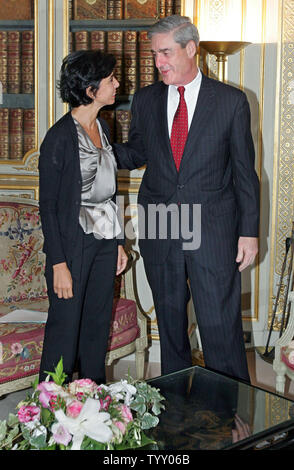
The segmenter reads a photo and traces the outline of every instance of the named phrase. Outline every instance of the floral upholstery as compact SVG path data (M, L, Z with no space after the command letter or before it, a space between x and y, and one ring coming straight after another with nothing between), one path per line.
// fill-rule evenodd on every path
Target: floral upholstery
M112 320L110 331L108 346L108 351L111 351L115 349L126 345L135 340L139 336L140 332L137 321L137 308L136 304L133 300L125 299L115 299L114 304Z
M42 251L43 239L37 201L8 198L0 198L0 317L16 309L26 309L46 312L48 308L47 290L44 274L45 256ZM0 396L2 384L10 382L14 389L25 388L21 384L23 379L30 378L26 383L26 387L30 385L32 376L38 373L42 349L45 324L27 323L0 323ZM136 340L140 335L140 330L137 319L137 309L135 301L118 297L124 287L124 281L123 277L116 280L116 288L108 347L108 351L112 352Z
M38 205L28 205L27 203L7 202L0 201L0 304L8 305L12 303L18 303L25 300L46 299L46 284L44 276L43 277L45 257L42 251L43 240Z
M291 341L288 345L281 347L281 359L286 365L288 367L293 370L294 370L294 341Z

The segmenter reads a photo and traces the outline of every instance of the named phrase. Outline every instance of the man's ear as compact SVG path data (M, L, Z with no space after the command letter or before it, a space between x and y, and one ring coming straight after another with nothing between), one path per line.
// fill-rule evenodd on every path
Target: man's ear
M190 40L186 45L186 49L188 57L191 58L195 56L197 52L197 48L195 42L192 40Z

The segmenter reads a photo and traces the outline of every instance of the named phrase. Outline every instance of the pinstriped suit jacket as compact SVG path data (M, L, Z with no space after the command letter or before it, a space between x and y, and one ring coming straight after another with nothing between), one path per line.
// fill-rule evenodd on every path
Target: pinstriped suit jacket
M203 75L197 103L188 136L179 171L177 172L173 159L168 133L167 116L167 97L168 87L160 81L135 93L132 105L132 117L128 143L114 145L120 168L133 169L147 164L137 200L145 210L145 218L140 225L146 230L140 234L140 249L143 256L151 263L163 263L166 258L169 247L169 240L160 239L159 232L153 240L147 238L148 204L185 204L190 206L190 228L192 229L192 218L193 204L201 204L201 243L199 249L186 251L188 255L196 256L201 264L215 266L234 262L237 251L237 241L239 236L258 237L259 219L259 183L254 166L254 148L250 127L250 112L246 95L238 89L208 78Z

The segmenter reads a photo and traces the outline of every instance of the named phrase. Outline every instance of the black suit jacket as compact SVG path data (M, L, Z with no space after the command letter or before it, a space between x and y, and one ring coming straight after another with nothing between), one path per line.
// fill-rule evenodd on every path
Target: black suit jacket
M166 258L169 248L169 240L172 235L168 233L167 239L160 239L160 232L150 239L147 232L148 222L148 204L163 204L174 208L186 205L190 212L190 228L192 228L193 204L201 204L201 243L199 249L188 250L186 254L198 257L199 262L214 266L234 262L236 255L237 240L239 236L257 237L259 228L259 183L254 167L254 149L250 127L250 112L246 95L238 89L208 78L203 75L196 107L186 143L179 171L175 167L168 134L167 113L167 103L168 87L162 81L142 89L134 95L132 106L132 118L128 143L122 145L114 144L120 167L132 169L146 165L137 201L144 208L144 221L142 214L140 227L146 230L140 233L140 251L149 263L162 263ZM194 229L199 230L200 222L194 225Z
M40 147L39 168L39 191L40 189L39 200L40 213L44 238L44 251L53 265L66 261L70 267L74 250L79 222L79 216L81 197L82 182L80 166L78 136L75 124L70 112L60 119L48 131ZM109 140L109 129L104 121L100 120L104 132Z

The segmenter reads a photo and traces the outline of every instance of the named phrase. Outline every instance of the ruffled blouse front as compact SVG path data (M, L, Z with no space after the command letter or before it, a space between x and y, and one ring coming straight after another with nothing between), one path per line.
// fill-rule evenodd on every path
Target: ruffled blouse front
M82 180L81 205L79 219L80 224L86 234L93 233L96 238L104 238L109 239L117 237L121 232L121 224L119 220L118 207L112 200L116 190L116 180L117 164L111 146L106 137L98 120L97 123L101 139L102 148L96 147L84 129L77 120L73 118L77 129L79 145L80 164Z

